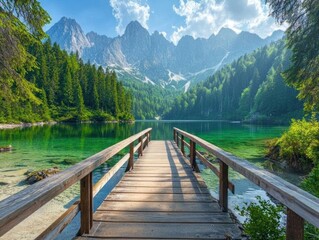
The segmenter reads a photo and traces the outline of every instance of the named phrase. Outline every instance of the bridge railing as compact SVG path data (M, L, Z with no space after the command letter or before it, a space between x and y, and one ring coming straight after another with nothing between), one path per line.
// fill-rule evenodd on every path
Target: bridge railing
M190 158L190 162L194 170L198 172L198 168L196 164L196 155L201 162L212 170L219 178L219 201L223 211L228 211L228 190L233 187L229 184L228 173L228 168L230 167L263 189L273 197L287 207L286 239L303 239L304 233L304 220L317 227L319 227L319 199L294 185L267 171L259 168L250 163L246 160L237 157L198 137L175 127L173 130L174 140L181 149L181 151L185 156L185 146L189 148ZM196 150L196 145L198 145L217 158L219 162L219 170L205 158L200 152ZM189 141L189 144L185 139L186 137Z
M143 154L143 150L148 144L150 140L150 135L152 128L147 129L103 150L100 152L61 172L34 184L0 202L0 237L55 197L80 180L80 200L74 203L68 210L36 238L39 239L54 239L73 219L81 210L81 219L80 234L89 233L93 223L93 198L122 166L128 161L126 171L132 170L134 163L134 153L138 152L139 156ZM129 145L129 152L114 166L93 186L92 176L95 169L110 159ZM135 145L136 140L138 143Z

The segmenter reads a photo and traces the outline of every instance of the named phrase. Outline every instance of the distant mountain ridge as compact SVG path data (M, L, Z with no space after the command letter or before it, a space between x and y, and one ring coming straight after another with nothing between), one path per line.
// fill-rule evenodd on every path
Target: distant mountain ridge
M120 78L133 79L149 84L161 86L164 88L171 88L187 90L191 84L204 80L225 64L229 63L243 55L251 52L258 48L266 45L283 37L283 31L275 31L271 36L264 39L255 34L247 32L236 33L230 29L222 28L217 35L212 35L207 39L200 38L196 39L190 36L186 36L182 37L176 46L157 31L151 34L136 21L133 21L127 25L125 32L122 36L111 38L92 32L85 34L78 23L75 20L63 17L60 21L53 25L47 32L52 41L60 45L61 48L69 52L78 52L80 57L84 60L104 67L108 67L115 70Z

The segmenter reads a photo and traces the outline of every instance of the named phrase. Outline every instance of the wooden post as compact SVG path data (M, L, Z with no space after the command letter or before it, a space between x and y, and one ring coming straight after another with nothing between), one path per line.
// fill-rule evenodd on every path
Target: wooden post
M195 150L196 152L196 147L194 142L191 140L190 141L190 161L192 168L194 165L195 160L196 162L195 158L196 154L195 156L196 153Z
M228 165L223 162L224 161L219 160L220 165L219 182L219 202L223 212L227 212L228 210Z
M126 170L126 172L132 170L134 166L134 143L133 141L130 145L130 155L128 163Z
M173 133L173 139L176 143L176 132L174 128Z
M190 162L192 167L195 172L200 172L196 162L196 143L191 140L190 141Z
M297 214L293 211L291 209L287 208L287 216L286 235L286 239L293 240L303 240L304 238L304 219Z
M176 140L177 146L179 149L179 137L177 132L176 134Z
M81 223L80 234L88 234L93 224L93 191L92 176L92 172L91 172L81 180L80 185L80 199L81 219Z
M185 152L184 143L184 135L181 135L181 151L183 155L184 156L185 156Z
M139 137L139 143L141 144L139 148L139 154L137 155L142 156L143 154L143 138L141 137Z

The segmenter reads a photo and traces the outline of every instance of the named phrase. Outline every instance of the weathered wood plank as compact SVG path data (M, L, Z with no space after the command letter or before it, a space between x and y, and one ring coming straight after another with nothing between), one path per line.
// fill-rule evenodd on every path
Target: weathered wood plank
M209 193L209 191L205 188L154 188L136 187L117 187L111 192L118 193L163 193L180 194L197 193Z
M157 168L155 169L145 169L135 168L137 169L131 170L135 173L168 173L179 174L188 173L192 173L192 169L174 169L176 168L170 169Z
M155 188L163 188L161 187L168 188L193 188L200 187L199 182L156 182L149 182L131 181L122 181L116 186L121 187L136 187Z
M63 214L55 221L44 231L35 239L38 240L46 240L55 239L63 230L74 218L80 210L80 206L79 202L76 202Z
M220 206L216 203L186 202L182 203L170 202L165 202L165 205L161 202L122 202L104 201L99 208L100 211L116 211L147 212L202 212L220 212Z
M124 223L128 222L132 223L136 222L145 223L234 223L228 214L220 213L195 213L191 213L171 212L122 212L112 211L108 212L104 211L98 211L94 215L94 221L109 222L124 222Z
M147 177L139 176L134 177L132 176L126 176L126 177L122 179L122 182L136 181L143 182L197 182L197 179L194 177L187 177L189 176L183 177L166 177L168 176L160 177L153 177L145 176Z
M99 237L128 238L155 238L168 239L172 238L187 239L224 239L228 236L234 238L240 238L241 233L238 228L233 225L235 224L220 224L188 223L181 224L171 223L125 223L125 231L122 223L102 222L95 222L94 224L98 225L95 231L92 235L86 235L89 236Z
M111 194L107 196L106 201L125 201L130 202L128 201L136 202L134 201L153 202L217 202L208 194L184 194L186 195L180 194L166 194L134 193L111 193Z

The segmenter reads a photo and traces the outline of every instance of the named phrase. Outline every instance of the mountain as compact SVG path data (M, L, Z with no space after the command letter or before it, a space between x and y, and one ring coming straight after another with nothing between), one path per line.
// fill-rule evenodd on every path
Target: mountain
M206 80L198 84L186 93L179 96L174 100L171 109L164 115L164 119L206 119L241 120L258 122L289 123L291 118L298 118L302 116L303 103L297 99L298 91L286 85L281 75L282 72L289 67L291 52L285 48L284 40L281 40L254 51L253 53L244 55L232 63L225 66Z
M93 47L92 46L92 44L84 33L79 24L73 19L69 19L65 17L62 18L62 19L48 30L47 33L50 37L52 42L56 42L60 47L68 52L78 52L80 56L81 56L84 49Z
M265 39L260 38L258 35L247 32L236 33L230 29L222 28L217 35L213 35L207 39L200 38L196 39L190 36L183 36L176 46L157 31L151 34L136 21L129 23L123 35L114 38L110 38L91 32L85 35L79 25L75 20L64 17L58 22L47 32L53 42L57 42L62 48L69 52L74 52L78 51L83 60L116 70L120 78L131 79L150 84L155 84L164 88L184 89L186 92L191 84L204 80L215 72L222 66L233 61L243 55L279 39L283 36L283 32L276 32L271 36Z

